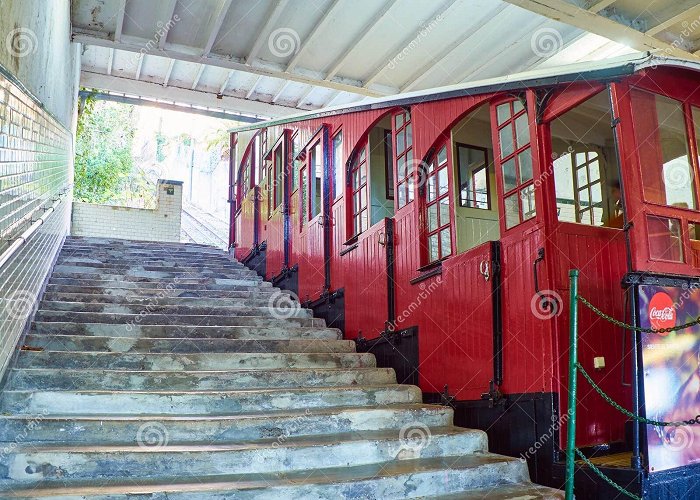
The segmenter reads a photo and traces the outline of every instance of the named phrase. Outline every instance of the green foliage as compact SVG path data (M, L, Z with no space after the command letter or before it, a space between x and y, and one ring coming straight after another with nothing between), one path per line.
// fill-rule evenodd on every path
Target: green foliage
M119 198L133 170L132 146L134 137L133 106L114 103L106 101L96 101L89 97L80 105L77 130L75 166L75 196L77 200L93 203L108 203Z

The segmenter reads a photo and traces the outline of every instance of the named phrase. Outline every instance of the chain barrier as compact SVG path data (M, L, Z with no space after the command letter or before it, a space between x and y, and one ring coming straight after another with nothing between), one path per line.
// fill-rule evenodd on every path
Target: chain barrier
M602 318L615 325L622 328L643 333L648 333L661 334L675 332L700 324L700 317L688 323L673 327L657 329L639 327L625 323L616 319L611 316L604 313L583 297L577 294L577 299L597 315Z
M700 424L700 414L693 419L671 422L658 421L650 419L637 415L618 404L599 387L593 380L580 363L577 363L577 368L593 388L607 403L628 417L638 422L645 424L662 427L671 426L680 427L678 426Z
M596 466L577 448L574 450L581 460L597 475L608 484L614 488L621 493L634 500L642 500L640 497L628 491L605 475L601 470Z

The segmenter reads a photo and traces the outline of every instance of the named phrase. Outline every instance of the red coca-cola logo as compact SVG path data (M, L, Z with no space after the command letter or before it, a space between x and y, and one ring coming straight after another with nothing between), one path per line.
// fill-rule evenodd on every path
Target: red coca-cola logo
M663 292L657 292L652 298L649 304L649 318L651 327L655 329L670 328L676 326L676 312L672 298L667 294Z

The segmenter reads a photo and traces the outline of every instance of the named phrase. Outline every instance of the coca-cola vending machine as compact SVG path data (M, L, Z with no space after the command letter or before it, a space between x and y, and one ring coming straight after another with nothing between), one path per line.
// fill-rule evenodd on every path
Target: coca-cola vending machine
M678 331L659 333L642 332L640 336L645 417L653 420L665 422L685 421L697 418L700 412L700 326L696 324ZM656 330L674 327L694 322L700 315L700 282L679 280L671 286L664 284L642 284L638 286L639 326L647 329L652 328ZM700 430L698 425L672 426L647 425L647 454L650 472L665 470L700 462Z

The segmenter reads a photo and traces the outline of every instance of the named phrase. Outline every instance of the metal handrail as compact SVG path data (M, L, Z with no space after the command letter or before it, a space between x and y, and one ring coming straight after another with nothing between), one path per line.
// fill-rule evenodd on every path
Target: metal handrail
M64 196L71 188L70 184L59 196L50 207L48 207L42 215L31 226L15 239L12 243L0 256L0 268L1 270L4 266L28 240L44 223L53 212L55 212L58 207L64 200Z

